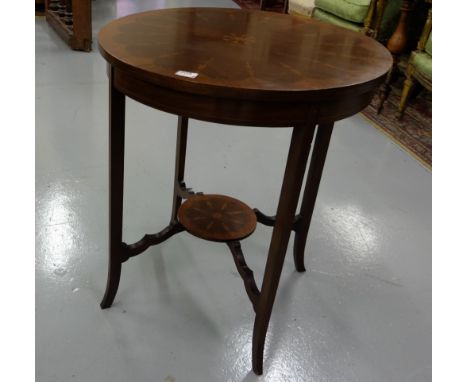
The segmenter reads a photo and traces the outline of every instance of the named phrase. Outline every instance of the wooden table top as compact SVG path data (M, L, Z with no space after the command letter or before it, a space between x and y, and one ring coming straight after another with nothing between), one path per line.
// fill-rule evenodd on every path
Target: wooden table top
M178 8L152 11L135 14L112 21L99 32L99 48L105 59L114 67L130 73L143 80L163 87L195 94L232 98L271 99L286 101L297 99L306 100L321 97L364 93L374 87L388 71L392 64L392 57L384 46L372 39L361 34L315 20L263 11L216 8ZM185 77L183 72L197 73L195 78Z

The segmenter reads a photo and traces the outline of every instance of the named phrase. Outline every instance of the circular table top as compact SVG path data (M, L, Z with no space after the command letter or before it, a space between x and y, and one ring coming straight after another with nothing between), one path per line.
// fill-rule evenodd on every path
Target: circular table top
M274 96L280 99L292 94L321 95L342 90L369 91L388 71L392 64L392 57L383 45L364 35L315 20L271 12L218 8L173 8L133 14L110 22L99 32L99 47L103 56L112 66L133 74L139 78L160 86L196 94L259 99Z

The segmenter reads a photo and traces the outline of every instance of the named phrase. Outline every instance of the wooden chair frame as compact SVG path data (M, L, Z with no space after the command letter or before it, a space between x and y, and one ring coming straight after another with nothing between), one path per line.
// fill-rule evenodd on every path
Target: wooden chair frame
M426 44L432 30L432 9L429 9L427 19L424 28L416 49L411 54L406 71L406 76L398 110L398 117L401 119L406 108L409 97L414 87L414 79L415 79L428 90L432 92L432 79L425 76L417 70L413 63L414 56L419 53L424 52Z
M370 37L376 38L380 29L381 24L383 16L388 0L371 0L366 18L365 17L363 32L367 35L372 36Z

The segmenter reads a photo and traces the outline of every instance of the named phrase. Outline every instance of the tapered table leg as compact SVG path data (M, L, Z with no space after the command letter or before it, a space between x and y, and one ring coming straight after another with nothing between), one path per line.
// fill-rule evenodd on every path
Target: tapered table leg
M282 269L299 197L313 134L315 123L303 126L294 127L278 206L275 224L273 230L262 286L257 306L253 334L252 355L253 372L259 375L263 372L263 355L265 338Z
M186 152L187 141L188 125L188 118L186 117L179 116L178 120L177 139L176 153L175 166L174 185L173 202L171 221L174 221L177 217L177 215L182 199L178 194L178 188L180 184L184 179L185 164Z
M125 95L118 91L114 86L114 73L111 67L109 74L109 191L110 195L109 202L109 261L107 287L101 304L101 308L107 308L111 306L117 292L120 280L123 244L122 243L123 190L124 184L124 153L125 131Z
M298 272L305 272L304 259L304 252L308 233L318 191L324 165L333 128L333 123L329 124L319 125L315 140L305 187L300 212L300 218L298 227L296 231L294 242L294 250L293 250L295 266Z

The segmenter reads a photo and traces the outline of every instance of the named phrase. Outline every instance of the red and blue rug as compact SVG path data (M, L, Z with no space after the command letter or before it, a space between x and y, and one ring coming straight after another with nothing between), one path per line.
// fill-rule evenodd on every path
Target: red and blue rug
M403 77L400 77L399 81L392 87L392 91L384 104L380 114L375 113L378 100L378 95L375 96L371 103L361 114L373 125L384 133L406 151L422 163L426 168L431 168L432 164L432 97L431 93L423 89L419 94L409 100L408 105L401 120L397 119L397 114L403 83Z

